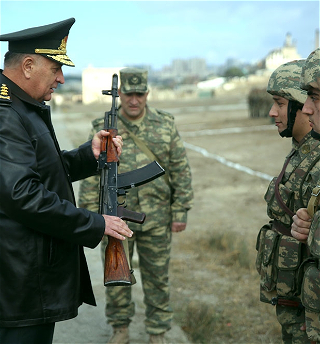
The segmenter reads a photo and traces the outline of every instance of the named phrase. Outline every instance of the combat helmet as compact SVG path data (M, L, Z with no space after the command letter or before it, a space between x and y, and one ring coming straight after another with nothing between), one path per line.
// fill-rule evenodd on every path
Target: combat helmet
M304 90L308 90L309 86L320 90L320 48L318 48L311 53L305 61L305 63L302 69L301 77L300 82L300 87Z
M303 65L300 81L300 87L305 90L309 92L310 87L320 90L320 48L318 48L311 53L306 60L304 66ZM316 139L320 141L320 133L316 132L313 128L311 131L311 136Z
M269 80L267 88L267 92L273 95L277 95L286 99L289 100L288 109L288 121L287 128L279 134L283 137L292 137L292 131L295 120L296 114L299 109L302 109L303 105L307 98L307 91L300 89L300 78L303 66L304 66L305 60L295 60L286 63L278 67L272 74Z

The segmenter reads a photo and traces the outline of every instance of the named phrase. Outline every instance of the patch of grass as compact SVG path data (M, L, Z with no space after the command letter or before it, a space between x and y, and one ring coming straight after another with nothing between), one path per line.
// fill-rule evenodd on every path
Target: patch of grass
M182 328L188 335L193 343L201 343L205 344L209 343L213 343L214 333L216 331L220 332L221 330L223 331L227 329L228 323L224 317L221 311L218 310L212 305L201 302L191 301L187 306L184 315L183 323Z
M260 302L259 293L259 277L255 267L256 252L255 247L255 238L242 236L232 231L223 233L208 232L192 240L178 241L173 245L178 254L171 264L172 277L170 277L172 286L171 290L175 319L181 326L189 338L191 344L273 344L281 342L281 330L275 314L275 308L271 305Z
M207 234L206 239L199 239L202 243L198 243L204 248L203 254L207 254L208 252L219 251L224 254L220 254L223 258L221 261L223 265L228 266L235 265L242 268L251 269L254 267L255 257L255 250L251 250L254 246L254 242L245 238L237 233L227 231L229 232L211 232Z

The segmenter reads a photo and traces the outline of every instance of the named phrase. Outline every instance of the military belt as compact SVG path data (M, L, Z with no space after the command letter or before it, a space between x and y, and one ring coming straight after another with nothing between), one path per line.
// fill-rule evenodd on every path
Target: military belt
M303 306L301 302L300 301L296 301L290 300L284 298L278 297L273 297L271 300L271 304L274 305L280 305L292 307L302 308Z

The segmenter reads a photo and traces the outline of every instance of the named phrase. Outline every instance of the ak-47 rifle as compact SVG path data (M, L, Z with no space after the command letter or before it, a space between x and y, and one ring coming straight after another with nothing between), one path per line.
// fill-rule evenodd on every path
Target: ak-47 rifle
M118 174L118 169L119 159L116 148L113 143L112 138L116 137L118 132L117 127L117 115L118 109L117 105L118 89L118 75L114 74L112 78L112 89L109 91L102 91L102 94L112 96L112 103L110 112L105 112L104 125L104 129L111 133L108 137L103 138L101 145L101 151L98 162L98 166L100 173L99 213L108 215L117 216L124 220L142 224L145 219L145 214L132 211L125 208L125 203L118 204L118 196L125 196L128 189L144 184L161 176L165 173L164 169L155 161L139 169L125 173ZM134 284L133 270L130 269L122 241L108 235L108 242L105 253L104 286L117 286L130 285Z

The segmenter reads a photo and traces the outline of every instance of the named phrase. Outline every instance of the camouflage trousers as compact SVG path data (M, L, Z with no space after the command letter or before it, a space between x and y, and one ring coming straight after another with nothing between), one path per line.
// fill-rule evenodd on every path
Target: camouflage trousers
M297 344L310 343L310 339L307 338L307 332L301 329L305 322L305 309L301 304L301 298L299 292L303 276L299 273L302 262L307 256L306 247L291 237L281 235L274 230L270 229L270 225L266 225L261 228L257 241L257 248L258 252L256 262L257 271L260 275L260 301L268 303L272 303L276 301L276 309L277 317L282 329L282 340L284 344ZM284 303L286 301L294 301L302 306L296 307ZM279 298L283 302L279 303Z
M134 246L136 246L137 252L139 259L139 266L144 296L144 302L146 307L145 314L146 318L145 320L146 332L150 334L159 334L170 330L173 313L169 303L170 294L169 291L169 266L172 234L170 227L162 227L146 231L135 231L133 237L128 240L130 261L132 267L132 261ZM106 306L105 313L109 324L115 327L128 325L135 313L135 303L132 301L131 288L140 287L137 285L130 287L115 286L106 288ZM104 254L107 243L107 237L101 244L102 256L104 261Z
M306 309L306 323L307 331L306 329L309 338L317 343L320 343L320 331L319 333L320 326L320 313L316 312L308 311Z
M304 325L305 319L305 312L303 308L300 312L296 307L281 306L277 305L276 308L277 319L281 325L282 331L282 338L283 344L310 344L310 339L308 339L306 331L300 329Z
M306 321L306 330L309 338L314 341L320 344L320 268L320 263L319 259L312 258L306 262L306 271L305 269L302 285L302 302L306 309L305 313Z

